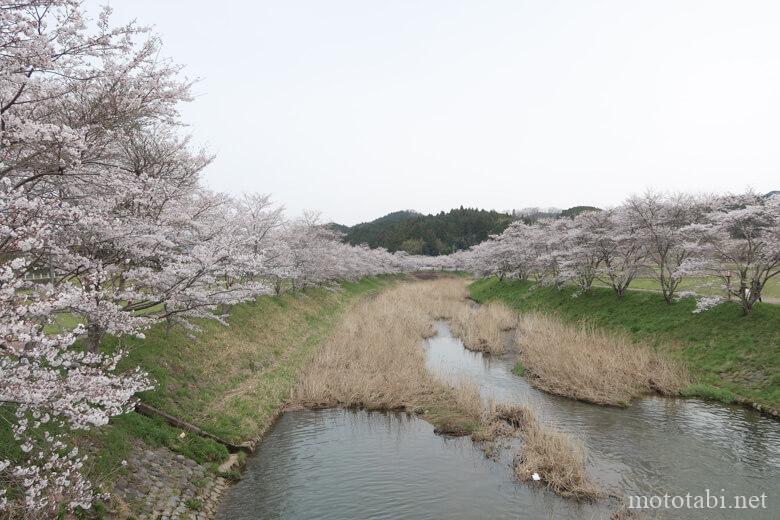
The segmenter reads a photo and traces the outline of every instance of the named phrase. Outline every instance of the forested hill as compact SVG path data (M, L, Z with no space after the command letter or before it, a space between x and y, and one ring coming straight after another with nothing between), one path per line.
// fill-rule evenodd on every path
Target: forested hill
M487 239L489 235L500 233L509 225L513 218L510 214L462 207L446 212L429 215L425 215L412 211L402 211L394 212L370 222L358 224L351 227L335 224L331 227L345 233L345 240L351 244L367 244L371 247L385 247L391 252L403 250L413 254L438 255L447 254L460 249L465 249Z

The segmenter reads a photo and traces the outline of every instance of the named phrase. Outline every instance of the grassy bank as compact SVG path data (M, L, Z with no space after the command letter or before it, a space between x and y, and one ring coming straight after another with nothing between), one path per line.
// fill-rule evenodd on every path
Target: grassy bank
M683 278L678 287L678 291L694 291L700 294L727 297L726 293L722 288L723 280L718 277L710 276L701 276L699 277L687 277ZM633 280L630 287L631 290L651 291L660 292L659 283L657 279L646 275L642 275ZM773 278L768 281L762 291L762 297L773 301L780 300L780 278ZM598 281L594 281L594 285L604 287L608 287L608 285ZM738 286L738 282L734 281L735 286Z
M357 300L395 283L396 277L378 277L340 285L334 289L311 289L278 297L265 297L230 308L229 327L212 322L202 322L202 332L191 333L175 328L167 332L162 324L146 331L146 340L123 339L121 345L116 338L107 338L101 347L107 352L120 346L130 349L120 368L141 367L156 380L156 389L140 394L141 401L236 444L256 438L270 425L279 409L285 402L300 373L346 309ZM151 446L165 446L200 463L211 464L214 469L228 457L227 449L219 443L191 434L186 434L160 420L130 413L112 419L108 426L84 434L74 439L77 444L92 451L88 473L93 482L109 484L121 467L121 461L127 458L134 442L142 441ZM21 456L8 428L12 410L0 408L0 458L16 459Z
M574 288L554 289L516 281L500 282L495 278L477 280L469 286L470 296L477 301L501 300L519 312L530 311L552 312L571 322L586 321L594 325L627 333L636 340L655 347L659 352L684 360L696 382L685 390L685 394L717 399L726 402L745 400L776 410L780 408L780 305L759 304L751 316L743 317L737 303L727 303L701 314L692 314L695 304L690 298L667 306L659 294L637 291L628 293L623 301L618 301L611 290L595 287L590 294L576 297Z

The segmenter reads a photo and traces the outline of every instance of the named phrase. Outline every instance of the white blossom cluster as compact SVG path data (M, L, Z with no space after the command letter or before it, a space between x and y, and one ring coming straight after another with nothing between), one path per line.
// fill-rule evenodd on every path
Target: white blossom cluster
M347 245L310 215L287 222L280 207L263 194L233 198L204 189L199 176L213 157L192 147L179 118L178 104L189 100L191 82L181 77L180 67L161 57L159 38L136 23L112 28L107 7L92 25L85 17L81 0L0 0L0 407L15 417L13 432L25 457L23 461L0 460L0 510L22 509L28 517L53 517L61 512L89 506L97 495L81 473L85 457L67 446L67 435L54 436L48 430L94 428L133 408L133 395L153 384L141 370L117 371L123 351L102 352L101 341L106 335L143 337L146 328L161 321L196 331L199 318L225 322L227 306L276 291L417 268L418 261L406 255ZM80 323L67 326L67 317Z
M741 303L744 313L749 313L758 301L767 281L780 274L780 195L764 196L749 192L741 195L713 196L666 195L650 192L630 199L620 206L604 210L583 212L573 218L543 219L530 225L516 220L501 234L466 251L452 255L455 263L482 275L514 278L559 286L565 283L575 283L581 292L588 292L596 279L605 283L621 298L638 275L647 274L656 278L660 292L670 304L677 298L696 294L678 294L679 284L685 276L708 276L720 279L722 289ZM722 299L706 297L700 300L695 312L701 312L717 305Z
M694 313L700 313L710 309L720 304L724 301L722 297L716 296L706 296L697 300L697 305L693 312Z

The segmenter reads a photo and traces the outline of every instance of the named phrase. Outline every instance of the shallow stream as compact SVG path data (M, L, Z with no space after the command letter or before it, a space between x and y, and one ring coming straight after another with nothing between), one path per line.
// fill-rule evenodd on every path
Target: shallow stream
M242 480L226 493L216 518L227 520L282 519L459 519L482 518L575 519L608 518L615 500L585 505L559 498L536 484L516 483L511 470L511 456L522 448L519 440L505 450L499 461L486 458L482 450L467 438L450 438L434 435L432 425L407 414L322 410L286 412L270 431L248 463ZM425 342L428 368L446 378L468 377L479 384L484 397L529 404L542 422L581 438L588 452L588 473L607 491L619 496L690 495L722 495L725 509L664 509L662 518L743 519L780 519L780 423L744 408L694 400L651 397L639 400L626 409L602 407L552 396L533 389L526 380L513 374L511 356L488 356L466 350L444 322L438 322L437 335ZM759 496L765 494L766 509L734 510L735 496Z

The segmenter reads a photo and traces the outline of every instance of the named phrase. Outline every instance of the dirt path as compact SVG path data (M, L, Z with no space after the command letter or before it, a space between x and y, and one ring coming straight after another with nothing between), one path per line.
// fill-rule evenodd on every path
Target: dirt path
M627 290L641 292L662 293L659 289L635 288L628 287L630 288ZM780 304L780 298L766 297L762 297L762 302L777 305L775 304Z

